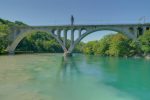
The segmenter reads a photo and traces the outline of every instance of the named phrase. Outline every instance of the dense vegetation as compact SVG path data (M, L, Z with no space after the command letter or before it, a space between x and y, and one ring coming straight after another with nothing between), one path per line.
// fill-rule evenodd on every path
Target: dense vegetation
M58 53L63 53L63 50L61 46L57 41L57 40L53 38L50 34L42 32L36 32L34 33L33 33L28 36L21 41L18 46L16 50L17 51L24 51L39 52L43 52ZM77 45L74 51L75 52L81 52L82 48L84 44L84 43L81 42L79 45ZM67 48L69 48L70 42L70 40L67 40Z
M17 51L25 51L40 52L63 52L63 51L61 47L55 39L49 34L41 32L36 32L34 33L33 33L28 36L22 40L19 44L17 48Z
M150 52L150 30L147 31L141 36L136 40L132 40L127 37L124 35L119 33L115 34L108 35L103 37L102 39L98 41L94 41L88 42L88 43L84 45L84 48L83 53L90 54L106 56L130 56L139 55L143 56L149 54Z
M22 40L19 44L16 49L16 51L21 52L19 51L24 52L49 52L54 53L63 52L62 48L59 44L50 34L42 32L36 32L32 33ZM7 20L0 19L0 45L1 43L0 48L0 54L6 53L5 52L6 47L7 49L8 43L11 41L8 41L8 36L11 32L10 33L10 28L14 26L17 27L28 26L22 22L19 21L11 22ZM83 45L83 43L81 43L75 48L74 52L81 52L81 48ZM68 42L67 46L69 47L70 42L71 41L67 40Z
M87 43L83 43L82 41L79 45L77 45L74 51L75 52L81 52L87 54L99 55L104 56L129 56L140 55L142 56L150 54L150 30L147 30L145 33L136 40L132 40L125 36L126 35L120 34L121 33L107 35L105 36L101 39L97 41L91 41ZM63 52L62 48L61 47L57 41L49 34L41 32L34 32L22 40L19 44L16 50L17 51L23 51L42 52ZM0 54L6 53L5 52L5 50L8 45L10 41L8 41L8 35L11 33L10 28L13 26L18 27L27 26L27 25L19 21L11 22L7 20L0 19ZM68 39L68 43L67 46L69 47L70 42Z
M7 35L9 34L9 27L6 25L0 25L0 53L4 53L4 51L8 43Z
M8 41L8 35L11 33L10 28L13 26L19 27L23 26L27 26L27 25L19 21L11 22L7 20L1 19L0 20L0 54L3 53L5 53L5 50L8 45L8 43L11 41Z

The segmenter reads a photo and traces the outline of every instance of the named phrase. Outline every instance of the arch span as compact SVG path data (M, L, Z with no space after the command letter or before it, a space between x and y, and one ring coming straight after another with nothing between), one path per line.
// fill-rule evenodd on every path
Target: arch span
M50 34L51 34L52 38L53 36L61 46L64 51L66 51L66 48L64 47L62 42L57 35L55 35L52 31L38 30L28 30L26 31L21 31L16 37L12 43L8 46L6 50L11 54L14 54L17 47L22 40L30 34L37 32L42 32L40 33L44 32Z
M73 44L69 49L69 52L72 52L77 44L79 44L80 41L89 35L95 32L102 31L111 31L124 34L125 35L130 38L132 38L132 36L128 33L120 30L107 28L99 28L101 29L90 30L86 31L83 35L82 33L81 36L74 42L74 46Z

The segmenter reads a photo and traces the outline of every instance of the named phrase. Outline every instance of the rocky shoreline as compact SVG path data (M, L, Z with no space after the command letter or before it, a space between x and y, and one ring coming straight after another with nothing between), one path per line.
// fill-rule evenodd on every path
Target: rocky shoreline
M132 57L137 59L140 58L142 58L149 59L150 61L150 54L144 55L137 55L139 54L135 55Z

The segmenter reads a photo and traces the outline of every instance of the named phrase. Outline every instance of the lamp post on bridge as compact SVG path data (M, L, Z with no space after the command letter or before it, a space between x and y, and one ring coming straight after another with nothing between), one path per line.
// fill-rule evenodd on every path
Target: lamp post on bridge
M74 24L74 17L75 16L71 15L71 26L75 25Z
M139 22L140 24L142 20L144 25L146 23L146 19L148 19L148 17L144 16L140 18L139 17Z

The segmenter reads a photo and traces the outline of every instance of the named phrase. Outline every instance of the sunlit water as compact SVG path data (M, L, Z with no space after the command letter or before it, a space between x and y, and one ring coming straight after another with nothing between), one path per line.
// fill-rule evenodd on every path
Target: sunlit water
M63 58L61 54L33 54L31 55L26 55L4 56L0 56L0 100L150 100L150 61L142 59L122 58L116 58L93 56L88 56L80 54L76 54L71 58Z

